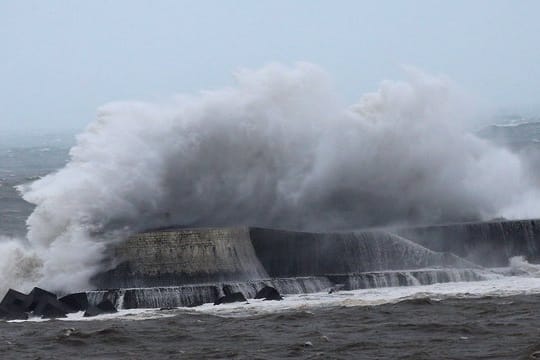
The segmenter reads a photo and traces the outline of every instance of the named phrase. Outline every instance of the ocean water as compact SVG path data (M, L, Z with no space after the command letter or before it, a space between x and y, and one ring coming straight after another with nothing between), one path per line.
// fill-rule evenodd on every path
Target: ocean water
M331 294L317 294L289 296L282 302L249 300L250 304L235 304L219 306L207 305L191 309L155 310L125 310L113 315L105 315L89 320L76 313L64 320L9 322L0 324L0 341L3 359L89 358L94 359L224 359L280 359L284 358L321 359L536 359L540 353L540 314L537 310L540 305L540 279L522 279L523 283L512 289L512 281L488 281L474 284L460 283L412 288L392 288Z
M68 159L68 151L74 140L74 135L62 134L26 136L17 134L0 136L0 237L24 237L26 230L25 221L32 211L34 207L22 199L15 187L30 182L54 171L65 165Z

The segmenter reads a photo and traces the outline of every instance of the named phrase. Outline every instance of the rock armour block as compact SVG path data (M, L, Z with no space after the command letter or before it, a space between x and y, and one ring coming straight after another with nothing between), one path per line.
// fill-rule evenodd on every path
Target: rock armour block
M279 292L274 288L269 286L266 286L259 290L255 296L255 299L273 300L280 301L278 300L283 300L283 298Z
M84 317L91 317L104 314L116 313L118 311L114 305L110 300L105 300L94 306L89 306L85 313L84 312Z
M237 293L233 293L221 297L214 302L214 305L218 305L227 303L242 302L247 302L247 300L245 296L241 293L239 292L235 292Z

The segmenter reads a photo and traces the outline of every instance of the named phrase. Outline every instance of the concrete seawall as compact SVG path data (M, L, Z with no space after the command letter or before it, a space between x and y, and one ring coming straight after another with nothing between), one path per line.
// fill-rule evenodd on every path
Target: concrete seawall
M467 263L452 255L433 251L397 235L381 231L369 231L350 233L318 233L298 232L268 229L252 228L250 234L255 252L269 275L273 277L318 276L332 274L346 274L379 271L413 269L432 267L474 267L474 264Z
M112 269L97 275L93 281L99 288L116 288L177 285L231 281L242 281L252 279L268 278L268 276L255 254L247 227L232 228L186 229L175 229L147 232L133 235L123 243L111 250L111 255L118 265Z
M507 266L509 258L513 256L525 256L530 262L540 262L540 220L509 220L507 221L496 221L472 223L463 223L425 226L393 230L398 234L416 242L421 245L435 251L450 252L480 265L490 267Z
M433 251L399 236L379 231L348 233L313 233L255 228L239 227L233 228L199 229L173 229L147 232L134 235L118 246L111 250L111 257L116 260L116 266L94 277L93 281L97 288L125 288L167 286L247 281L274 278L286 278L333 275L380 271L417 269L431 267L472 268L476 266L450 254Z
M192 306L213 301L227 293L240 291L249 298L264 286L273 286L283 294L294 294L324 291L335 287L349 290L378 287L422 285L454 281L476 281L498 276L481 266L505 266L510 256L523 255L532 260L540 260L540 222L535 220L458 224L412 228L395 230L399 235L385 231L362 231L351 233L315 233L243 227L204 229L171 229L152 231L136 234L110 250L110 257L115 260L115 266L95 276L93 282L98 290L89 292L91 300L96 303L105 298L124 308Z

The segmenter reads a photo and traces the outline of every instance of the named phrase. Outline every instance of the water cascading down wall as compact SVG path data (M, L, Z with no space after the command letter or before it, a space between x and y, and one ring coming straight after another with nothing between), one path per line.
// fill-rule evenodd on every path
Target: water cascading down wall
M389 286L428 284L438 282L482 280L482 267L499 265L499 257L506 262L509 255L536 255L536 245L540 238L536 221L521 222L502 222L495 226L492 222L485 225L461 224L432 227L401 229L396 231L408 238L384 231L363 231L351 233L314 233L243 227L199 229L170 229L136 234L112 250L111 257L117 262L115 267L94 277L96 287L107 290L89 292L96 301L106 296L125 308L189 306L213 301L218 297L229 292L239 291L252 298L258 289L266 285L274 286L284 294L319 292L336 286L349 289ZM478 226L483 229L499 228L505 234L503 239L483 230L481 240L476 236ZM444 241L437 237L439 231L444 231ZM499 247L503 255L495 256ZM468 247L468 241L477 245Z
M540 262L540 220L533 219L531 220L514 220L479 222L461 223L394 229L393 232L412 240L423 246L435 251L449 252L482 266L489 267L500 267L508 265L508 259L513 256L525 256L529 262Z

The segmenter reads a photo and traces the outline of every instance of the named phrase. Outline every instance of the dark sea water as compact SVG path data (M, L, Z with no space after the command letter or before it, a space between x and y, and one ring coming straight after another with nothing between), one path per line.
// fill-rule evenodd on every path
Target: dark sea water
M223 359L271 359L290 358L319 359L540 359L540 279L522 279L518 291L505 292L513 283L484 282L477 293L472 294L460 284L445 284L435 288L417 287L412 296L400 297L400 290L389 289L378 295L374 301L358 301L373 294L368 291L357 293L355 301L349 301L346 294L339 302L333 302L326 293L325 300L295 301L273 308L268 304L256 305L265 311L244 311L241 303L233 309L207 306L201 310L192 309L156 310L137 312L124 311L120 315L83 319L80 314L67 320L0 322L0 359ZM14 186L26 183L57 169L66 163L72 137L54 135L21 142L0 143L0 237L24 237L25 221L33 207L21 199ZM537 146L536 132L528 127L491 128L484 131L483 136L500 138L507 131L520 135L519 150ZM441 293L452 293L441 298ZM522 135L534 134L534 138Z
M0 136L0 236L21 237L26 233L25 220L34 208L30 204L22 200L15 186L27 183L37 179L63 166L67 162L69 149L75 139L72 135L60 134L28 136L21 135L14 137Z
M476 299L451 299L440 301L420 299L376 306L313 308L247 317L225 317L203 314L195 314L180 310L162 311L162 318L142 320L131 320L127 317L121 320L23 322L23 323L0 323L0 344L2 359L51 359L78 358L101 359L273 359L288 358L319 359L540 359L540 295L531 296L487 297Z

